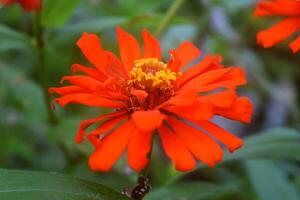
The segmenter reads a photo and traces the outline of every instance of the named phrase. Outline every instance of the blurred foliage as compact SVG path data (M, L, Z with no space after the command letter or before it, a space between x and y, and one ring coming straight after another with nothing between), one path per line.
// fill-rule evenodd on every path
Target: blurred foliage
M204 54L219 54L223 56L225 65L241 65L247 72L249 84L239 91L251 98L255 108L253 122L248 126L218 119L216 120L229 130L245 138L245 147L233 154L226 153L222 164L210 169L201 164L193 173L177 173L163 154L158 140L155 144L150 174L153 191L144 199L197 200L203 199L238 200L300 200L300 132L300 103L299 99L300 89L300 58L298 54L292 54L285 44L281 44L271 49L264 49L256 45L256 31L269 27L273 20L257 19L252 16L256 0L188 0L182 5L160 38L166 58L168 49L174 48L184 40L192 41L203 50ZM29 179L28 188L42 190L50 189L53 199L102 199L101 194L99 198L93 198L97 191L101 193L101 186L91 182L101 183L119 191L124 187L134 185L137 175L126 166L126 158L121 159L111 173L92 173L87 166L87 158L92 149L88 143L78 145L74 143L74 136L80 120L106 112L106 110L96 110L73 105L64 110L57 107L55 111L59 121L55 126L47 121L47 112L38 78L37 46L32 29L32 13L23 13L18 5L0 8L0 135L0 167L10 169L23 169L45 171L55 171L76 176L89 181L84 181L61 175L50 175L46 173L41 176L44 185L37 186L34 174L18 171L13 171L15 178L20 184ZM83 32L91 32L101 35L104 47L117 53L117 45L114 28L118 25L140 38L140 28L148 28L152 33L156 30L173 0L156 1L150 0L90 0L86 1L74 0L45 0L42 15L46 45L46 66L48 78L52 87L58 85L61 76L68 74L72 63L85 63L86 61L76 46L76 41ZM0 172L0 198L7 199L13 197L1 192L10 189L12 182L7 183L6 170ZM59 184L63 184L67 192L78 191L79 196L65 195L61 193ZM21 199L23 193L16 193L14 198ZM42 194L32 192L33 198ZM52 192L57 191L56 197Z

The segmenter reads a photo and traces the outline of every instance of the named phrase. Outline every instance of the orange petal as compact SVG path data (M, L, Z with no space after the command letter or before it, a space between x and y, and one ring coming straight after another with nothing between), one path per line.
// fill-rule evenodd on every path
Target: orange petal
M158 58L156 59L161 60L162 55L160 47L160 45L157 39L156 39L151 35L147 29L144 29L142 33L143 40L144 44L144 52L143 57L146 58Z
M98 36L94 34L90 34L85 32L85 33L82 34L81 38L77 41L77 45L81 50L84 55L89 61L91 63L97 68L101 71L103 72L103 70L107 65L107 56L105 52L102 48L101 42L99 37Z
M299 18L293 17L295 18L290 18L284 19L267 30L260 31L257 36L257 40L258 44L263 46L264 48L268 48L273 46L278 43L286 39L294 33L300 29L300 18Z
M105 67L105 71L107 75L111 77L115 77L121 79L127 79L128 77L128 72L126 68L123 63L119 60L119 58L115 56L112 52L106 51L106 53L108 57L108 65Z
M236 67L229 67L227 68L209 71L203 74L202 74L185 84L180 90L190 89L193 88L197 90L199 92L205 92L213 90L220 88L225 88L233 90L234 89L238 86L246 83L246 77L244 72L242 68Z
M300 50L300 36L298 36L294 41L289 44L291 45L289 45L293 52L296 53Z
M135 127L135 126L132 120L129 120L123 124L118 128L111 133L110 133L106 136L105 136L100 145L91 155L89 159L89 165L92 170L96 171L98 170L108 172L117 161L124 151L127 144L129 140L131 134Z
M217 163L221 162L223 154L223 152L221 148L218 144L217 142L216 142L207 135L204 133L192 127L181 121L174 118L168 118L168 122L174 130L176 134L188 149L196 158L209 166L213 167Z
M187 90L183 91L172 97L167 101L166 100L165 104L169 104L177 106L186 106L190 105L194 103L198 94L195 90L191 89L192 90Z
M91 131L87 137L88 139L94 146L96 148L100 145L101 141L100 136L105 133L110 131L125 119L129 117L125 114L124 115L116 116L117 117L112 117L108 119L99 126L95 130Z
M140 48L137 40L130 34L124 31L119 27L117 27L117 35L119 44L120 54L122 60L128 72L130 71L134 64L134 60L138 59L141 57Z
M172 132L164 125L163 125L158 129L161 140L162 145L166 154L173 162L175 166L176 170L183 171L189 171L193 170L196 166L196 164L195 160L191 154L183 144L181 140Z
M144 102L147 97L148 97L148 93L146 91L142 90L138 90L133 87L130 89L130 94L137 97L137 98L140 102Z
M132 169L133 169L138 172L142 170L144 167L148 165L148 155L151 150L153 132L145 132L141 131L137 128L135 128L131 134L128 144L127 149L127 157L128 163Z
M178 57L180 61L180 65L174 66L175 67L170 67L171 70L177 72L181 70L181 68L185 66L200 56L201 52L196 46L191 43L187 41L183 41L178 48L170 52L173 54L175 53Z
M222 108L215 109L216 114L217 114L230 119L240 121L245 123L249 123L251 120L253 112L253 106L250 100L246 97L240 97L236 99L236 100L230 108L220 109Z
M76 93L78 94L73 94L62 96L64 97L57 98L52 101L52 105L53 107L56 102L62 107L63 107L68 104L80 104L93 107L98 107L117 108L121 108L125 107L125 103L120 101L116 101L109 99L90 94L82 93Z
M75 73L79 71L84 73L90 77L100 81L104 81L107 77L104 73L96 69L91 68L78 64L73 64L71 68L72 73Z
M189 120L196 121L201 121L211 119L209 118L213 117L214 112L213 107L212 105L206 102L201 101L197 100L192 104L188 106L169 106L162 108L179 116Z
M254 15L258 17L265 16L280 15L285 16L289 16L300 15L299 4L300 3L295 0L289 1L285 0L283 1L266 1L258 2L255 10Z
M246 76L244 71L243 68L239 67L229 67L229 69L230 69L228 73L224 74L225 75L215 81L217 84L218 82L220 83L224 82L224 87L222 88L235 89L237 85L238 86L243 85L247 83ZM229 83L226 83L227 82Z
M131 115L133 120L138 128L142 131L146 132L150 132L157 128L161 125L163 121L166 117L164 114L160 113L160 111L156 110L148 110L146 111L137 111L135 112Z
M103 120L107 118L113 118L124 115L128 112L126 111L116 111L118 112L111 113L104 115L101 116L96 118L87 119L81 122L75 139L76 143L78 143L82 142L85 134L85 129L86 129L93 124Z
M201 86L207 85L214 82L223 76L227 73L234 69L232 68L228 67L230 68L226 68L214 70L209 71L205 73L201 74L188 82L184 85L183 85L182 89L191 88L195 88L195 89L200 87Z
M53 87L49 88L48 92L49 92L50 95L54 93L64 96L62 95L66 95L76 93L85 93L90 91L77 86L65 86L63 87Z
M91 78L87 76L78 75L74 75L72 76L66 76L62 77L61 81L61 85L64 81L68 81L73 84L83 88L91 90L95 90L97 87L97 86L102 84L101 82L95 79Z
M208 102L212 104L217 107L226 108L230 107L234 102L237 97L236 92L234 91L229 90L229 91L218 92L218 93L208 95L199 97L200 100L206 102Z
M213 123L208 121L204 121L206 122L200 122L196 124L200 126L200 127L206 130L213 136L218 140L224 144L229 150L231 152L233 152L243 146L243 141L231 133Z
M178 51L173 50L169 50L169 52L168 52L170 56L170 57L167 64L168 68L172 71L178 72L181 66L181 62L180 58L178 54Z
M182 77L179 80L179 86L184 84L196 77L208 71L217 69L225 67L219 63L222 61L222 57L218 55L216 56L207 55L198 63L192 66L186 71L184 72Z

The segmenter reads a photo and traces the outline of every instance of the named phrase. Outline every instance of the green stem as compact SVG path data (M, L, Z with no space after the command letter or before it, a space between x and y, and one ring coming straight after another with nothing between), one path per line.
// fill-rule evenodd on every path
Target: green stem
M46 109L48 114L48 119L51 124L56 124L57 120L51 108L51 104L48 92L48 82L46 69L45 60L45 45L43 37L43 30L41 24L41 14L42 13L38 12L34 14L33 25L33 29L37 47L38 57L38 64L37 68L38 80L42 89L43 93L43 97L46 105Z
M166 14L157 28L154 34L157 37L159 37L162 33L167 27L171 20L178 10L182 4L183 4L184 0L175 0L168 10Z

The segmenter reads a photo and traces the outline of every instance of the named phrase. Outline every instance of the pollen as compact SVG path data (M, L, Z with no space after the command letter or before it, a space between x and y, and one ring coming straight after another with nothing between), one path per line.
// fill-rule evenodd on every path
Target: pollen
M167 88L172 87L173 84L176 80L181 74L182 73L177 73L170 70L164 62L160 61L156 58L142 58L144 59L139 59L134 61L134 66L130 72L131 78L128 82L129 85L134 85L139 88L143 89L156 88Z

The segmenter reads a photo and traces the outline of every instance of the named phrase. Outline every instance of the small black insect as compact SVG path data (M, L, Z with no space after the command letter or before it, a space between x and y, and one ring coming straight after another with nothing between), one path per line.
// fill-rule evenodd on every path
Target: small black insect
M134 186L130 188L125 188L122 192L122 194L135 200L142 200L145 195L150 192L151 186L149 184L149 179L145 177L141 176L138 179L138 183Z

